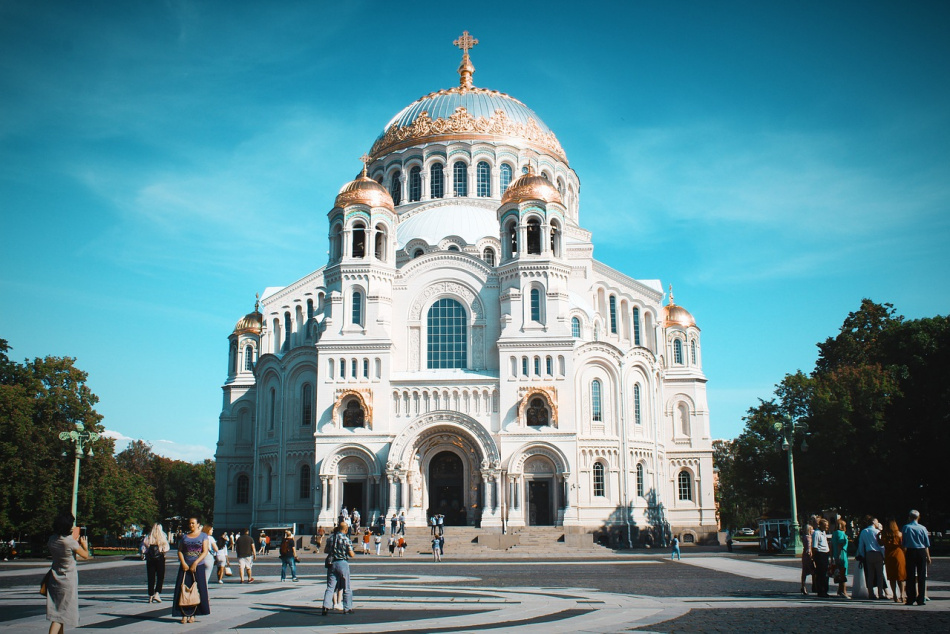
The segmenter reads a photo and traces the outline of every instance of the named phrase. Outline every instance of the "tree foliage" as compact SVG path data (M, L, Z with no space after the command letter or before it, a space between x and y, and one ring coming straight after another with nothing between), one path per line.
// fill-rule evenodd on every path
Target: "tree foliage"
M74 358L49 357L18 363L9 359L9 344L0 338L0 534L39 537L48 534L54 517L71 506L74 466L73 444L58 439L60 432L73 430L81 422L87 431L102 432L101 417L94 409L99 398L86 386L87 374L76 367ZM171 515L191 514L208 519L213 504L214 464L210 459L198 465L156 456L148 444L138 440L118 455L114 455L114 440L104 437L91 444L95 455L82 457L77 514L79 522L95 533L119 534L132 524L143 525Z
M913 506L940 522L950 515L950 503L940 488L943 461L950 442L950 416L945 405L950 401L950 321L946 316L909 321L895 314L893 306L864 299L858 311L849 314L837 335L818 344L819 354L814 371L809 376L800 371L786 376L776 388L774 398L748 410L743 433L731 444L728 454L715 456L720 470L720 487L732 498L731 518L744 518L771 508L789 508L787 462L775 424L789 417L796 423L794 450L799 513L803 515L833 509L852 517L868 513L901 518ZM807 441L808 452L801 451L801 441Z

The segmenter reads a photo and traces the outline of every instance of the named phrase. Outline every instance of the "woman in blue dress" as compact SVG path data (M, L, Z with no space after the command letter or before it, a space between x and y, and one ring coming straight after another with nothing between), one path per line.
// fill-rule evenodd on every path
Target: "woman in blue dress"
M831 541L833 558L835 563L835 580L838 584L838 588L837 597L850 598L847 594L846 589L848 574L848 563L847 550L849 541L846 532L847 525L844 520L840 519L837 522L837 529L834 533Z
M210 615L210 608L205 571L205 558L208 553L208 544L197 518L189 518L189 532L181 538L178 544L178 557L180 565L177 576L173 606L173 616L181 618L181 624L195 622L196 615ZM184 583L190 584L197 584L200 598L199 604L195 606L180 606L179 601Z

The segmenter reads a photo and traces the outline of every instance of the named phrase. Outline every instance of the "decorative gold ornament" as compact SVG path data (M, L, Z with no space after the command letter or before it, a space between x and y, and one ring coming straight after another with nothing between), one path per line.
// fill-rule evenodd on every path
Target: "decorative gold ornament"
M512 137L521 139L543 151L550 153L567 162L566 155L555 135L551 132L545 132L534 119L529 118L526 124L512 121L502 109L496 109L490 117L476 117L468 112L465 107L460 106L447 118L432 119L426 110L421 112L411 124L401 127L394 123L374 144L369 154L377 158L388 152L425 141L429 142L454 140L452 136L465 135L458 140L473 140L494 137ZM502 93L480 88L454 88L427 95L424 99L456 92L470 91L495 96L500 95L510 98Z
M669 284L669 304L664 307L664 327L677 326L685 328L697 326L694 318L684 307L674 304L674 300L672 284Z
M501 204L518 203L533 200L538 200L548 203L554 203L563 204L559 193L554 185L542 176L535 174L531 165L529 164L527 173L513 181L503 195Z
M478 40L471 37L467 31L463 31L463 35L452 43L463 51L463 57L458 70L460 77L460 87L464 89L470 89L472 86L472 78L475 68L470 59L468 52L473 47L478 44Z

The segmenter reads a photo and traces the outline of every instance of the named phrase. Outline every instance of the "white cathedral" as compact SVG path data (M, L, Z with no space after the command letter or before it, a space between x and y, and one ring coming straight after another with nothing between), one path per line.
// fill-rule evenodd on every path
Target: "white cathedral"
M295 523L306 533L332 524L343 506L359 509L364 519L403 513L409 526L425 526L429 514L443 513L447 524L477 526L489 532L553 524L573 533L660 528L687 543L709 539L717 531L711 440L699 328L688 311L665 298L660 281L636 279L594 260L591 234L580 225L580 183L554 133L529 107L505 93L473 86L469 49L478 42L465 33L455 42L463 52L459 86L427 94L404 108L387 124L365 157L362 175L343 186L329 211L329 256L323 266L286 286L265 288L254 311L239 320L231 336L217 451L215 522L217 526L254 528Z

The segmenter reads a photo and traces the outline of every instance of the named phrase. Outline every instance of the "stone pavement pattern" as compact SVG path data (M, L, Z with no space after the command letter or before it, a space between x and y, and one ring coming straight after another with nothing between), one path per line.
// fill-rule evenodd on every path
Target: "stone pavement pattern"
M899 630L950 631L950 583L936 578L930 582L932 602L923 607L907 607L888 602L819 601L797 595L799 569L784 562L723 555L696 555L675 563L664 558L620 555L589 561L470 561L433 564L420 558L399 560L369 557L353 563L356 614L320 616L322 569L316 561L301 566L302 584L278 583L279 566L268 560L255 566L255 576L265 582L247 586L232 582L211 586L212 614L193 625L180 626L171 616L169 588L161 605L144 603L144 565L134 561L95 561L80 566L81 629L107 629L123 632L215 632L231 630L246 632L302 631L423 632L507 631L557 633L640 631L675 632L708 631L857 631L889 627ZM5 633L46 631L44 600L35 591L45 566L38 562L22 570L0 569L0 627Z

